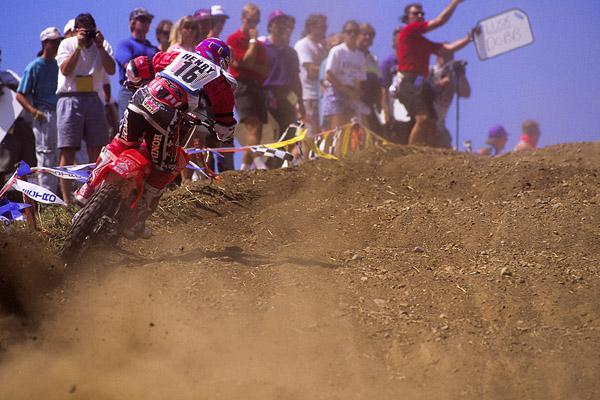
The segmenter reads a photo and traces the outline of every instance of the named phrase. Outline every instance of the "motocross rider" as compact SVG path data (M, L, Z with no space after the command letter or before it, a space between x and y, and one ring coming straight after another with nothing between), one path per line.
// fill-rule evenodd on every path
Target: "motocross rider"
M125 232L125 236L131 238L151 235L144 222L154 211L165 188L187 164L189 158L183 150L178 128L181 116L200 107L208 110L215 122L214 131L220 141L232 140L237 122L233 116L234 94L237 82L227 71L231 59L228 45L217 38L209 38L202 41L193 52L178 50L167 52L159 52L152 57L145 56L137 57L129 62L126 69L127 85L139 88L133 96L121 121L118 134L102 151L96 166L89 179L76 194L76 200L85 205L100 182L97 178L99 171L127 149L140 148L145 150L152 162L152 171L146 181L144 194L136 207L135 223Z

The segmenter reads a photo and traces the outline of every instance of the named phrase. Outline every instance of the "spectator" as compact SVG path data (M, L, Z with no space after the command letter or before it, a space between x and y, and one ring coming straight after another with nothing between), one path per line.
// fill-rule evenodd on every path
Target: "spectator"
M192 52L194 51L195 47L200 41L200 37L198 24L196 20L193 16L184 16L176 22L171 31L169 51L179 49Z
M302 99L305 111L304 121L310 135L320 132L319 101L319 76L322 63L327 56L327 50L325 40L327 28L327 16L320 14L310 14L306 20L302 39L297 42L294 47L297 53L300 65L300 78L302 85Z
M22 160L32 166L36 166L35 137L30 125L26 120L23 111L15 120L0 143L0 184L5 182L6 176L12 173L16 168L17 163ZM16 73L10 70L0 71L0 96L8 96L8 90L16 92L19 85L19 79Z
M18 87L16 97L19 102L33 117L33 132L35 136L35 148L38 166L49 167L55 167L58 162L56 115L58 67L55 58L62 38L58 29L50 26L40 33L40 40L42 44L42 54L27 65L21 81ZM41 173L38 177L38 181L41 186L53 192L57 192L57 178L51 174Z
M115 58L117 65L119 82L121 85L126 81L125 70L128 62L133 59L139 56L147 56L152 57L159 50L147 38L150 26L154 16L143 8L136 8L129 14L129 28L131 35L128 39L121 41L117 46L115 54ZM133 94L131 90L121 86L119 93L119 118L122 118L129 102Z
M199 31L199 37L201 41L207 38L210 31L212 27L212 18L210 10L206 9L199 9L195 11L194 16L195 20L196 19Z
M391 141L400 144L407 144L410 132L414 124L413 120L409 118L403 105L395 98L389 95L389 90L387 90L393 83L398 70L397 46L398 42L398 37L402 27L396 27L393 32L392 41L393 54L389 55L381 64L380 69L381 69L382 83L384 90L385 101L383 109L383 117L385 125L384 136Z
M488 137L486 141L486 145L477 151L477 155L488 156L495 156L501 154L507 142L508 135L505 129L502 125L498 125L491 128L488 133Z
M360 24L360 32L357 43L358 50L364 54L366 66L366 80L361 82L362 103L361 108L364 112L364 116L363 123L370 129L381 135L382 127L376 114L382 111L385 107L386 96L385 95L386 91L381 83L381 71L377 59L369 50L373 43L375 36L375 31L372 25L366 23Z
M267 57L271 70L264 83L267 97L268 110L278 123L280 132L284 132L288 126L304 115L304 107L302 101L302 88L299 75L300 71L298 56L295 50L288 45L295 25L295 19L278 9L270 14L268 21L268 30L269 34L266 40Z
M169 39L173 25L172 21L167 19L163 19L157 25L155 33L158 44L158 51L167 51L169 47Z
M344 42L332 48L327 59L325 70L326 74L326 87L323 98L323 113L327 120L328 128L334 128L349 123L353 117L361 115L360 104L361 92L360 88L361 82L366 79L365 57L357 48L357 41L360 31L359 24L351 19L344 24L342 33Z
M471 94L471 88L466 75L466 61L454 61L454 54L441 48L437 56L437 63L431 67L429 79L434 91L434 96L433 105L437 117L435 137L432 144L436 147L445 148L452 148L452 142L450 133L446 126L446 117L453 100L455 94L463 98L469 98Z
M515 152L528 151L536 150L537 148L539 139L541 135L539 124L534 120L526 120L522 125L522 133L519 141L514 149Z
M224 28L225 23L229 17L225 12L225 11L221 5L213 5L210 10L211 20L211 28L208 34L208 38L209 37L219 38Z
M63 32L63 38L65 39L76 35L75 28L75 19L71 19L69 20L68 20L64 27Z
M447 23L460 3L465 0L451 0L450 4L433 20L428 21L424 19L425 14L421 4L417 3L410 4L405 7L402 21L406 24L399 33L397 51L399 72L397 76L397 81L394 85L394 94L405 106L409 115L415 119L415 123L409 138L409 144L434 145L436 126L436 116L433 104L433 91L427 80L430 55L444 48L449 51L454 52L466 46L472 39L474 31L470 32L467 36L450 44L435 43L427 39L423 35Z
M243 7L241 18L242 27L228 37L227 42L232 51L233 59L230 69L233 76L237 79L238 85L235 95L235 99L238 116L247 133L247 141L249 145L255 145L260 143L262 135L262 124L267 124L267 115L265 95L263 83L270 71L268 64L265 45L257 40L258 36L257 26L260 21L260 9L255 5L250 3ZM259 156L253 157L249 152L244 154L241 169L250 169L250 165L254 163L255 167L261 169L267 168L263 158Z
M112 48L97 28L95 21L91 14L79 14L75 20L75 28L77 36L63 40L59 47L56 59L59 67L58 86L57 118L58 138L57 144L60 151L60 166L73 164L76 150L81 146L82 137L86 140L89 159L94 161L98 157L101 147L108 142L108 130L103 103L99 96L105 74L113 75L116 69L115 62L112 57ZM69 204L72 200L71 191L71 181L61 179L60 184L64 202Z

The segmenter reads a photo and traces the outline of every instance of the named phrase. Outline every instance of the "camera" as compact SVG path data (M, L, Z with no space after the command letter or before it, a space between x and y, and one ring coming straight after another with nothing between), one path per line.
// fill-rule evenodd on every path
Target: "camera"
M463 60L452 60L445 64L442 72L442 76L449 76L452 74L455 76L461 76L465 74L466 70L467 61Z
M97 32L96 30L86 30L85 33L85 38L89 40L91 40L95 39Z
M466 71L466 69L467 61L463 60L456 60L452 62L451 67L453 72L457 75L464 75Z

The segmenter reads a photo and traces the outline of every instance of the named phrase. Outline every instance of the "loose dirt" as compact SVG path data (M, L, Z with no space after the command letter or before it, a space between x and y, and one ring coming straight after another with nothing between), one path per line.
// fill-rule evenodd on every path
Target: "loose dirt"
M155 235L148 241L121 242L119 248L93 251L77 265L64 268L44 236L18 232L0 237L0 399L514 399L600 399L600 142L554 146L525 155L513 154L491 159L444 151L406 147L379 148L357 154L343 161L314 161L292 169L251 173L226 173L218 185L183 188L166 195L152 223Z

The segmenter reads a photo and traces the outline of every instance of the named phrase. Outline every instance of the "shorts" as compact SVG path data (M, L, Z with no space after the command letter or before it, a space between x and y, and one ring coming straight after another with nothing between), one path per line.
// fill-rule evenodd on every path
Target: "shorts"
M235 93L235 106L240 122L244 122L244 120L250 117L254 117L264 124L268 123L265 91L262 86L262 84L254 80L244 80L242 79L237 81L238 83Z
M23 159L31 168L37 166L35 138L32 128L29 125L23 118L17 118L0 144L0 174L6 174L16 170L16 164Z
M266 88L268 110L276 121L279 126L279 134L274 139L277 141L286 130L289 125L294 123L298 120L297 103L298 100L295 94L290 88L278 86L279 87L270 87ZM284 140L289 138L285 136Z
M409 77L404 77L400 78L398 74L394 79L392 87L396 86L395 96L405 107L409 116L422 115L426 115L436 120L436 113L433 104L435 92L428 81L419 76L415 78Z
M305 124L308 130L308 135L314 135L320 132L319 102L318 99L304 99L303 101L305 109Z
M366 104L359 100L352 100L343 95L332 87L330 86L325 89L323 96L323 116L327 116L341 114L348 114L358 118L369 114L370 110Z
M101 147L109 143L108 126L106 121L104 105L96 92L92 93L79 93L59 94L57 106L57 125L58 133L57 148L64 148L71 147L80 148L82 139L84 139L88 147Z

